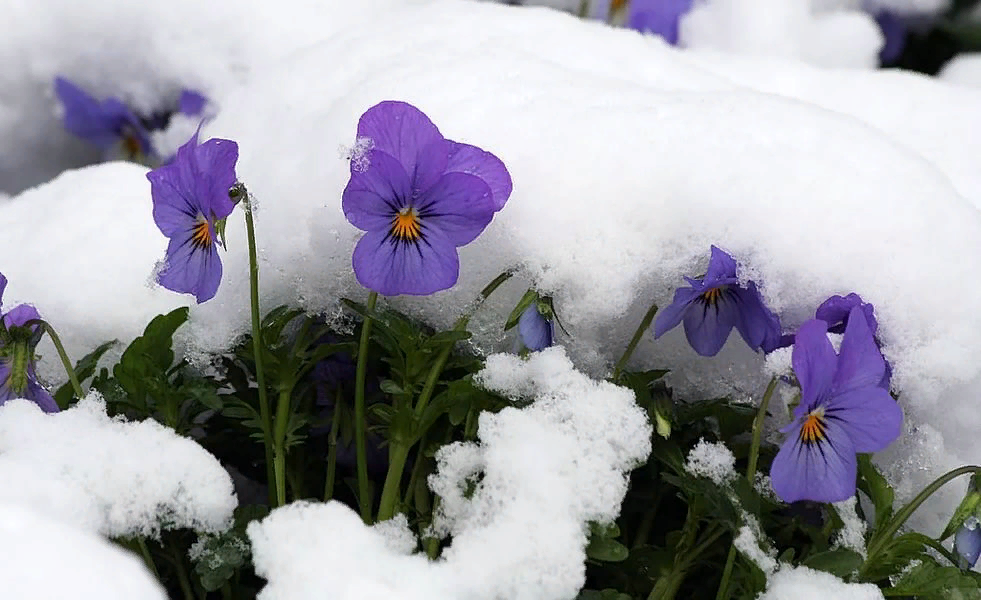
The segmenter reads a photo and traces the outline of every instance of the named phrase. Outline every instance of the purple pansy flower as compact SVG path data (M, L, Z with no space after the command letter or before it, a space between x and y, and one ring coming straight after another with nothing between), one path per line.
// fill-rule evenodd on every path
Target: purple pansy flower
M552 346L554 342L554 321L543 314L538 302L533 302L523 312L518 321L517 326L521 342L528 350L536 352Z
M895 62L901 56L906 44L907 30L907 26L903 19L894 13L889 11L882 11L875 15L875 19L879 26L884 37L884 44L879 54L880 61L884 64L890 64Z
M59 408L51 395L37 380L34 354L34 350L41 333L38 324L28 328L24 326L31 320L40 319L40 315L32 305L21 304L6 312L2 318L5 332L0 347L0 405L12 399L23 398L34 402L44 411L49 413L58 412ZM0 273L0 303L8 280Z
M781 345L781 327L778 317L765 306L755 283L751 281L744 287L739 284L736 263L730 255L713 245L711 249L711 256L706 275L699 279L685 277L690 287L677 288L672 304L661 311L656 318L654 330L655 339L683 322L687 339L694 350L702 356L714 356L722 349L733 327L738 330L745 341L752 348L770 352Z
M954 550L958 558L960 568L965 569L971 569L976 564L981 553L981 524L977 517L971 516L962 524L955 534L954 545Z
M630 5L627 26L638 31L654 33L673 45L677 44L679 39L679 20L692 9L694 0L631 0Z
M845 330L851 309L857 306L862 310L873 336L877 334L878 324L874 314L874 306L870 303L866 303L857 293L850 293L846 296L835 295L829 298L820 305L815 312L815 318L825 321L828 325L828 333L842 334ZM890 363L885 360L885 371L879 386L889 390L892 372ZM876 336L876 345L881 348L880 342Z
M179 98L178 111L187 116L198 116L203 112L207 102L207 98L198 92L188 89L183 89Z
M211 139L199 145L196 133L189 141L179 148L174 162L148 172L147 177L151 184L154 220L162 233L170 239L166 252L166 263L157 276L158 282L164 287L173 291L193 294L199 303L209 300L216 294L222 276L222 266L217 247L221 244L216 233L216 225L231 213L235 204L229 196L229 190L236 182L235 166L238 156L238 145L233 141L222 139Z
M792 365L801 387L801 400L794 413L795 421L782 430L789 435L773 461L770 474L774 491L785 503L798 501L835 502L844 500L855 494L857 464L856 453L874 452L883 449L899 436L903 417L899 404L879 385L886 367L862 308L857 305L851 309L838 355L827 335L827 323L819 319L808 320L799 329L793 349Z
M133 160L143 157L152 157L154 154L147 130L139 117L120 100L112 96L100 102L64 77L55 77L55 92L64 108L63 123L66 130L98 147L107 158L119 154L128 159Z
M468 244L478 236L507 201L512 189L511 178L505 166L496 156L477 147L445 139L425 114L405 102L385 101L371 108L361 116L357 131L358 143L366 152L351 159L351 177L343 193L342 208L349 222L366 232L358 242L353 254L353 267L358 280L364 286L383 295L427 295L454 286L459 276L458 247Z

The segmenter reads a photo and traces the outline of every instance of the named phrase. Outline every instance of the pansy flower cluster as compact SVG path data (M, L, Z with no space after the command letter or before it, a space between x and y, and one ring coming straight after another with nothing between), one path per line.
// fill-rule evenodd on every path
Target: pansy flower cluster
M109 97L100 101L66 78L56 77L54 84L54 90L63 110L63 125L66 131L86 141L100 150L105 160L121 159L150 164L158 164L164 159L153 146L150 136L151 132L167 129L174 112L195 118L203 114L208 100L198 92L186 89L182 91L175 109L147 115L139 115L119 98Z

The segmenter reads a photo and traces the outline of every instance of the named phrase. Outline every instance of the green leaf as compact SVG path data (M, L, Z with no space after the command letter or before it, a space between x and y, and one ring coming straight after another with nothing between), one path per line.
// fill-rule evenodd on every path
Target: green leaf
M864 581L876 581L897 575L903 572L910 563L916 560L929 559L924 543L914 535L906 534L893 539L886 547L875 556L872 562L867 562L862 571Z
M83 382L94 374L98 362L105 353L115 345L119 343L117 339L104 343L82 358L75 364L74 369L76 375L79 382ZM67 407L75 393L70 382L66 382L55 392L54 397L59 407Z
M510 314L504 326L504 330L507 331L513 328L517 323L524 311L533 303L538 300L538 293L533 289L528 289Z
M850 575L859 569L863 562L862 556L852 550L842 549L814 553L801 563L810 568L830 573L840 578L844 578Z
M882 591L887 596L915 596L919 598L942 600L954 599L963 600L970 599L975 600L981 598L981 593L979 589L978 580L955 567L946 567L938 565L932 558L927 557L917 565L902 574L892 587Z
M601 537L597 537L591 539L586 549L586 553L589 558L594 560L606 562L620 562L627 559L629 555L629 551L626 546L613 539Z
M978 508L981 503L981 475L975 473L972 477L966 495L955 511L944 530L938 539L942 541L953 535L957 530L970 516L975 515Z
M890 521L893 513L894 491L872 462L869 454L858 454L858 488L871 499L875 508L875 520L873 532L877 532Z
M469 339L473 336L468 330L450 330L437 333L429 337L427 341L427 346L434 346L438 347L450 343L456 343L460 341L464 341Z

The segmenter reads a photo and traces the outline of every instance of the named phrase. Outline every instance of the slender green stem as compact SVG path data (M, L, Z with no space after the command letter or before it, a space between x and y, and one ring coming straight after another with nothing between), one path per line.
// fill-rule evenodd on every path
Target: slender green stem
M400 482L409 451L409 447L401 443L392 442L390 446L389 461L389 467L383 489L378 514L378 521L384 521L393 517L396 513L397 506L400 496Z
M74 370L71 362L59 337L53 328L46 322L42 320L31 320L25 325L30 326L35 324L39 325L49 336L62 362L70 381L72 387L75 394L78 399L82 399L85 395Z
M675 565L672 573L659 579L649 595L647 600L672 600L677 593L687 574L687 571L700 555L721 537L727 531L722 527L714 527L693 550L685 554L681 561Z
M652 304L643 318L623 354L615 366L612 377L612 382L617 382L624 368L656 315L658 308L657 304Z
M258 264L252 206L249 193L245 190L242 194L242 202L244 206L249 256L250 295L253 349L260 414L263 430L264 445L270 503L275 504L275 492L272 484L275 479L273 455L272 426L270 409L265 382L265 375L263 365L263 346L261 334L261 320L259 302L259 291Z
M765 391L757 414L754 420L752 432L752 439L746 475L746 477L750 484L754 483L765 420L769 403L779 381L777 377L773 377L769 383Z
M653 525L657 510L662 498L662 494L658 492L651 505L645 512L639 525L633 541L631 545L632 549L636 549L647 543L650 531Z
M148 568L157 580L160 581L159 573L153 560L148 547L142 537L136 537L136 543L145 562Z
M292 389L282 389L279 395L275 420L274 445L274 469L276 488L277 506L283 506L286 502L286 454L285 441L290 413L291 394Z
M365 316L362 324L362 328L358 351L355 388L355 440L357 463L358 499L361 516L366 525L372 522L372 501L368 478L365 431L366 427L365 391L368 351L373 320L369 316ZM378 294L373 291L368 296L367 308L369 313L373 311L377 302Z
M186 570L184 564L183 558L178 547L176 545L172 545L172 554L180 585L185 598L188 600L195 600L195 596Z
M426 434L424 434L417 445L415 460L410 476L406 493L405 504L408 504L408 497L415 489L425 461L424 459L423 452L427 444ZM416 507L418 513L419 507Z
M341 386L338 386L336 392L330 432L328 439L328 446L327 467L324 496L324 501L327 502L333 498L336 475L337 449L337 432L340 421L340 414Z
M902 508L882 530L877 532L869 546L865 565L870 565L874 559L892 539L894 535L917 509L924 502L934 493L949 482L962 475L981 472L981 466L964 466L944 474L929 485L912 500Z
M950 551L943 546L941 542L923 534L916 532L909 532L906 535L916 539L922 543L934 549L945 558L954 566L959 566L958 558Z
M734 565L737 552L734 545L730 547L720 583L716 596L716 600L726 600L729 596L729 582Z

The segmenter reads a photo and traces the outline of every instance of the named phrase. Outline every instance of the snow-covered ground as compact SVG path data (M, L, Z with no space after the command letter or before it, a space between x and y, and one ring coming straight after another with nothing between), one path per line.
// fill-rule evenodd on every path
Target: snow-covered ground
M699 31L705 41L681 51L656 38L542 8L518 8L459 0L320 0L138 3L1 0L9 32L0 43L0 164L0 236L0 269L10 281L4 303L31 302L53 324L76 359L106 339L134 339L152 316L190 301L148 283L167 243L152 222L146 168L118 162L87 167L97 156L62 130L51 88L55 75L67 76L98 96L117 95L146 110L172 102L183 87L199 89L218 107L202 135L235 139L240 146L239 177L255 196L263 307L294 303L312 311L336 312L339 297L362 298L349 259L359 232L344 220L339 199L349 173L346 158L360 113L383 99L405 100L423 109L449 138L477 144L503 158L514 180L513 196L482 237L461 250L461 280L433 298L391 298L392 305L438 326L448 326L487 281L509 267L520 266L520 277L493 297L473 322L475 348L488 353L505 348L501 325L528 283L550 294L571 337L559 336L578 372L555 351L527 365L489 366L488 386L511 389L494 378L535 365L570 384L568 411L582 417L593 392L608 400L603 418L627 420L635 437L642 433L617 394L584 379L604 375L652 301L666 306L682 275L698 274L713 242L736 256L790 331L830 295L857 292L875 305L886 357L891 361L907 424L901 440L877 459L905 499L949 467L981 462L975 392L981 381L981 283L981 89L903 72L847 68L872 66L881 39L864 13L821 21L834 35L782 35L792 23L818 23L812 14L794 16L807 2L779 0L787 15L748 23L776 40L763 51L739 46L749 31L735 27L751 14L744 2L715 2L716 20ZM643 450L634 450L591 464L619 484L585 493L536 533L540 560L556 580L529 580L532 571L485 563L486 572L453 573L495 553L532 504L546 500L536 475L500 469L503 490L521 489L514 503L487 518L449 513L447 526L457 536L446 564L433 568L392 548L383 557L407 582L402 597L479 592L457 586L480 584L486 597L562 598L582 582L582 521L616 515L624 472ZM252 530L257 568L273 582L263 598L321 597L326 589L343 589L339 597L388 597L393 581L363 581L360 561L381 552L384 540L339 506L285 508ZM636 367L672 369L672 384L689 400L726 393L755 403L765 382L761 357L733 342L715 359L697 357L677 330L657 342L645 337L633 359ZM249 327L247 252L240 212L230 218L224 280L214 301L194 307L180 343L190 357L225 349ZM560 431L535 407L481 420L482 455L462 446L444 451L442 467L451 475L473 460L493 465L495 443L513 453L516 433L535 430L558 440L543 460L572 461L578 430ZM336 561L338 549L317 544L310 567L284 559L278 544L296 531L343 527L362 546ZM916 515L913 526L936 535L960 497L953 485ZM43 346L42 375L52 382L63 378L53 348ZM764 597L781 599L803 574L787 572ZM0 411L0 431L29 416L16 403ZM526 373L533 394L555 384ZM95 512L70 518L91 523L107 517ZM553 484L572 488L585 471ZM970 84L950 69L945 80ZM4 437L2 458L16 447Z

